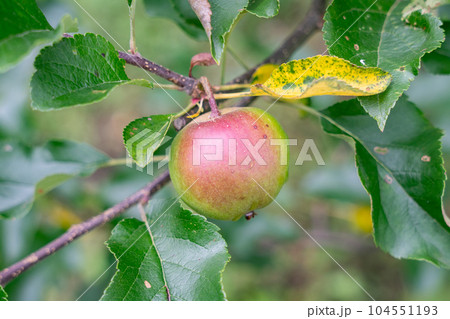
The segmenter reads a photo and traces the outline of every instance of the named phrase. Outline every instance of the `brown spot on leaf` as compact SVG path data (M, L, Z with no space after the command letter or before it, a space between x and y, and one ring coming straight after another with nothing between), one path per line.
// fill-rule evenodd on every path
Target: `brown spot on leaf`
M151 288L151 284L146 280L145 279L144 284L147 289L150 289Z
M430 156L426 155L424 155L421 157L421 161L426 162L430 162L431 159Z
M393 180L391 176L387 175L385 175L384 180L387 184L392 184Z
M253 128L256 129L257 129L257 125L254 125Z
M355 44L354 47L356 51L359 51L359 45L357 44Z
M388 148L376 146L375 148L374 146L374 151L379 154L384 155L388 153L389 151L389 149Z
M133 129L134 131L139 130L135 127L133 127Z
M345 36L345 38L348 42L349 41L349 37L347 36Z

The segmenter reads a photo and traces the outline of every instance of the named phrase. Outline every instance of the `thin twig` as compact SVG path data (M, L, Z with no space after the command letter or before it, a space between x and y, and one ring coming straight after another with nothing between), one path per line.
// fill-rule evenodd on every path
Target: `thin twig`
M64 247L82 235L102 225L118 216L131 207L139 203L144 198L152 195L164 186L170 179L168 171L165 171L152 182L142 189L100 214L82 223L71 226L69 230L62 235L51 242L10 267L5 269L0 272L0 285L4 286L29 268L52 254L56 251Z
M119 57L125 60L128 64L136 66L146 70L161 77L173 83L183 89L188 95L193 95L198 83L196 79L184 76L165 67L144 58L138 54L131 54L119 51Z
M126 63L139 67L152 73L173 83L182 89L188 94L192 96L197 95L196 89L198 84L198 80L182 75L156 63L144 58L138 53L132 54L120 51L118 51L120 58L124 59ZM73 38L73 36L66 33L62 36L68 38Z
M211 85L206 77L202 76L200 79L200 83L201 83L207 99L209 103L211 111L210 115L210 119L219 117L221 114L218 108L213 90Z

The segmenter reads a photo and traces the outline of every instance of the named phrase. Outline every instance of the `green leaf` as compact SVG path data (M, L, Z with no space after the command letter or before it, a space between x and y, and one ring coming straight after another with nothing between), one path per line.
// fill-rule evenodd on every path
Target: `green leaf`
M72 20L69 16L64 16L56 29L53 29L46 19L34 0L9 0L0 2L0 72L5 72L16 64L21 60L36 46L54 41L60 38L64 32L77 32L77 27L76 20Z
M159 0L144 0L146 11L151 17L161 17L170 19L177 23L180 28L190 36L199 40L205 40L207 39L201 23L187 1L185 0L167 0L163 1Z
M174 118L172 114L168 114L164 115L154 115L137 119L129 123L124 129L123 134L124 143L128 153L138 166L143 167L149 164L152 160L154 152L156 151L166 138L166 135Z
M1 285L0 287L0 301L7 301L7 297L9 296L7 294Z
M324 34L324 39L331 54L338 56L358 65L378 67L390 73L393 77L392 82L386 91L375 96L358 98L364 108L378 122L379 128L383 130L390 111L398 99L408 87L418 72L421 57L426 53L434 50L440 46L444 38L440 20L429 14L422 15L419 11L413 12L406 20L402 20L402 11L410 1L392 0L380 0L375 3L355 0L347 1L334 1L328 9L325 17Z
M270 66L266 67L268 72L261 68L257 69L253 77L257 76L258 80L254 81L256 84L251 87L252 94L261 95L271 95L276 97L291 98L295 99L323 95L363 96L376 94L385 91L391 81L391 75L378 68L372 67L360 67L350 63L343 59L335 57L319 55L311 58L296 60L283 64L271 72L269 77L263 84L259 84L258 81L266 78L270 71Z
M101 300L168 300L168 291L172 300L225 300L222 284L222 273L229 258L225 242L218 232L219 228L201 216L182 209L176 199L168 200L152 200L147 208L152 235L151 237L144 223L135 219L126 219L120 222L114 229L107 245L118 261L117 270Z
M111 44L101 36L87 33L86 35L77 34L72 38L64 38L52 46L44 48L36 59L35 64L36 71L31 80L31 95L33 108L42 111L54 110L66 107L89 104L102 100L116 87L125 84L135 84L142 85L142 80L130 80L125 72L125 60L118 58L118 53Z
M430 53L425 55L422 60L424 66L427 71L435 74L439 74L443 75L446 74L450 74L450 21L443 22L443 28L445 31L445 37L446 39L442 45L442 47Z
M85 176L89 175L110 159L102 153L85 144L68 141L51 141L40 147L31 148L18 143L0 141L0 218L9 218L23 216L30 210L35 199L43 195L70 178L77 176Z
M380 132L375 124L360 106L357 100L344 101L321 112L323 128L327 133L350 137L354 140L356 152L356 162L361 180L371 198L375 243L382 249L395 257L426 260L443 267L450 267L450 228L444 217L442 200L445 177L440 140L442 132L425 119L418 108L404 97L399 100L391 115L384 132Z
M189 0L190 4L203 26L210 41L211 53L217 64L220 64L221 58L224 50L228 35L237 21L241 13L243 13L248 4L249 0L230 0L225 2L220 0Z
M129 7L131 7L133 0L127 0L127 3Z
M246 10L250 13L262 18L271 18L277 15L279 11L280 4L279 0L250 0L249 2Z

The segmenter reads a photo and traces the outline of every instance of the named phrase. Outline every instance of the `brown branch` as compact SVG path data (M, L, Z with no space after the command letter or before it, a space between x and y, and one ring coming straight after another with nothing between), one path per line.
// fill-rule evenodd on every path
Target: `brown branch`
M29 268L70 243L74 240L88 232L102 225L118 216L132 206L137 204L142 201L148 200L148 198L164 186L170 179L169 172L165 171L145 187L102 213L82 223L71 226L69 230L59 237L8 268L5 269L0 272L0 285L4 286Z
M198 82L196 79L182 75L167 68L144 58L138 53L131 54L126 52L118 51L119 57L125 60L127 64L133 65L150 72L173 83L183 89L187 94L192 95L196 94L195 90L197 86ZM68 38L73 38L73 36L66 33L62 36Z
M119 57L125 60L128 64L136 66L148 71L152 73L173 83L183 89L187 94L191 95L195 95L195 90L198 84L198 80L193 78L184 76L165 67L144 58L138 54L131 54L124 52L119 51Z
M4 286L25 271L40 261L51 255L86 233L102 225L118 216L131 207L139 203L146 203L152 195L170 181L169 171L165 171L152 182L142 189L100 214L84 222L74 225L65 233L48 244L16 263L0 272L0 285ZM233 80L229 83L242 83L248 81L256 69L262 64L271 63L277 64L286 61L301 44L316 30L320 29L325 8L325 0L313 0L313 4L306 17L298 26L295 30L274 53L259 64ZM197 94L196 90L198 85L198 80L184 76L148 60L137 54L130 54L119 51L119 57L124 59L128 63L144 69L161 77L175 84L192 96ZM188 120L186 116L178 118L174 124L177 129L180 129L187 124ZM209 109L208 103L204 103L205 110ZM245 100L247 104L251 102L252 98ZM64 37L72 37L65 33ZM195 113L196 109L191 112Z

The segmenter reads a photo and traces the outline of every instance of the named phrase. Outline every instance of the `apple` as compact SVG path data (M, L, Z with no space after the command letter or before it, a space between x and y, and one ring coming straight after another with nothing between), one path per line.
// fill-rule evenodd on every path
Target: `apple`
M237 220L247 213L270 204L280 191L288 176L288 160L287 137L283 129L274 117L260 109L252 107L245 108L225 108L214 116L209 113L197 117L177 134L172 144L169 165L170 175L175 189L183 202L195 212L210 218L222 220Z

